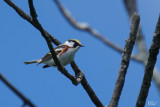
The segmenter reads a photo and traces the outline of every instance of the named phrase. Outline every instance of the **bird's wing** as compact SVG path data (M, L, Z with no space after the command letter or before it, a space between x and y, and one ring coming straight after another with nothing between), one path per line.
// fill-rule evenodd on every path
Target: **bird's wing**
M40 63L46 62L48 60L52 58L51 52L50 52L46 54L42 59Z
M57 55L63 51L67 46L65 45L60 45L55 48L54 49L56 53L56 55ZM41 62L39 63L42 63L52 58L52 55L50 51L49 53L48 53L43 57Z

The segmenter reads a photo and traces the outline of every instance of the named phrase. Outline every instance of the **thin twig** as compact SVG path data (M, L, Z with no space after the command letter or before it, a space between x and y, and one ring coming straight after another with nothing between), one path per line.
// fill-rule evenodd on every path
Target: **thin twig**
M148 95L149 89L151 85L152 75L153 75L153 71L157 58L158 52L159 54L160 44L160 15L156 26L156 27L155 31L153 35L153 40L149 51L149 55L148 59L147 64L145 67L145 72L143 80L141 87L141 89L136 103L136 107L144 107L145 105L146 99Z
M22 100L25 106L26 105L27 105L31 107L35 107L35 105L29 100L20 92L4 77L0 72L0 81L1 79L3 83L8 87L21 99L22 99Z
M123 54L122 55L122 59L120 68L119 72L115 86L114 90L110 103L110 107L117 107L118 105L118 104L122 90L124 85L125 79L125 75L126 75L130 60L130 58L132 51L136 38L136 37L138 30L140 19L139 15L137 14L136 13L133 17L131 28L130 32L130 36L129 37L126 41L126 42Z
M140 59L144 65L148 64L145 62L147 62L148 54L146 46L144 37L141 27L140 27L137 35L136 44L138 50L137 59ZM136 12L138 11L137 6L137 0L124 0L124 4L128 13L130 19L131 21L131 16ZM155 66L153 73L153 79L156 84L157 88L158 87L160 93L160 74L157 68Z

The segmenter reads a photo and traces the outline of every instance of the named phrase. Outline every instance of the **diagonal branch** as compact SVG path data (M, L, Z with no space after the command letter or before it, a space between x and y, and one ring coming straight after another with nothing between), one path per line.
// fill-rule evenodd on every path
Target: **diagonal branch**
M138 53L137 58L141 60L144 65L146 65L147 60L148 56L148 54L145 42L143 33L141 28L139 28L139 31L137 35L136 44L138 51ZM137 6L136 0L124 0L124 4L128 13L128 14L130 18L131 21L131 16L135 13L133 12L137 12L138 11ZM157 68L155 67L154 71L153 72L153 80L155 81L157 88L158 86L159 92L160 90L160 74Z
M33 22L35 23L38 29L39 30L46 41L52 55L52 57L54 60L57 66L59 71L72 81L73 84L76 85L78 84L78 82L75 77L69 74L68 72L62 65L58 59L56 54L55 50L54 50L49 37L48 34L47 36L41 25L37 19L37 15L35 9L33 5L33 0L28 0L29 5L30 9L30 13L32 17Z
M86 79L85 75L83 73L78 67L75 63L74 65L75 62L73 62L75 61L71 62L71 65L74 70L75 72L76 70L75 74L77 74L79 76L83 75L83 79L81 80L81 84L91 99L94 104L98 107L104 107L100 100L98 98L93 90Z
M3 83L8 87L21 99L22 99L22 100L25 106L26 105L27 105L31 107L35 107L35 105L29 100L21 93L7 80L0 72L0 81L1 79Z
M117 107L118 105L118 104L122 90L124 85L125 79L125 75L126 75L130 60L130 58L132 51L136 38L136 37L138 30L140 19L139 15L137 14L136 13L133 17L131 28L130 35L128 39L127 38L123 54L122 55L122 59L120 68L119 72L115 86L114 90L110 103L109 107Z
M157 58L158 52L159 54L160 44L160 15L156 26L156 27L155 31L153 35L153 40L149 51L149 55L147 63L145 67L145 72L143 80L141 87L141 89L136 103L136 107L144 107L145 105L146 99L148 95L149 89L151 85L152 75L153 75L153 71Z

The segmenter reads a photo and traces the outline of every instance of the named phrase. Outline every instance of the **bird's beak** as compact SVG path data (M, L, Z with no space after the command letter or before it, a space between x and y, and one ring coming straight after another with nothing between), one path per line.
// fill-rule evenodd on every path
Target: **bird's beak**
M84 47L84 45L80 44L79 43L80 47Z

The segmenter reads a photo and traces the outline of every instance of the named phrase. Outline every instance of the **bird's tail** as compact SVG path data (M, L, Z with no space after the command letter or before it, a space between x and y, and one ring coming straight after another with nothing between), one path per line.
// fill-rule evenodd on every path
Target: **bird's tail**
M24 62L26 64L30 64L37 63L41 63L41 60L43 59L37 59L39 60L35 60Z

